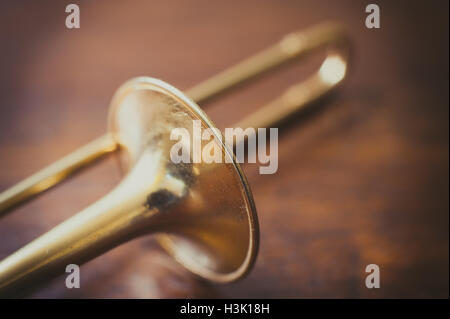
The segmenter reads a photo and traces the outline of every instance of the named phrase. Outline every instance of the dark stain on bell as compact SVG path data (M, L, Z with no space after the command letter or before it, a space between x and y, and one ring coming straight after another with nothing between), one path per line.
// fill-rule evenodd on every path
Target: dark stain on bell
M167 189L163 189L154 193L153 193L147 197L146 205L149 209L153 209L156 208L161 211L163 211L177 201L177 196L168 190Z
M195 182L196 178L193 172L193 165L195 164L190 163L186 163L180 162L182 163L170 163L167 165L167 169L172 177L176 178L182 181L187 186L192 186Z

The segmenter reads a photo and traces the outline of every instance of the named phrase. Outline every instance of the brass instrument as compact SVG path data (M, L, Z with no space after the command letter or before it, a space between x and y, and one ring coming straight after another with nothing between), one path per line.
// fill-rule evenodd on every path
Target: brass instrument
M222 143L218 145L231 163L173 164L167 155L173 142L168 137L172 128L184 127L190 131L193 120L200 120L203 128L215 128L213 124L195 102L200 103L242 82L293 59L297 59L319 49L325 49L328 54L318 71L306 80L291 87L282 95L240 121L235 127L250 128L270 127L302 109L340 84L346 76L349 52L348 42L342 27L333 23L325 23L301 32L288 34L276 44L190 89L185 94L168 84L149 77L134 78L122 85L114 95L109 110L108 133L47 167L0 194L0 215L8 212L15 206L48 189L97 158L120 150L121 162L127 174L112 191L88 207L9 256L0 262L0 296L13 296L27 290L48 278L64 273L66 265L83 263L135 237L156 232L158 241L180 263L194 273L211 281L224 283L238 279L248 272L255 261L259 240L257 214L250 189L243 172L234 158L232 149ZM236 144L245 142L239 139Z

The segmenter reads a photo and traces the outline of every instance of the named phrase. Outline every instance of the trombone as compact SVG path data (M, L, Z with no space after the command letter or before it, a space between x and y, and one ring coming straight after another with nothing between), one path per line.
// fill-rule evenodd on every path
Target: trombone
M327 51L327 55L318 71L305 80L288 88L282 95L236 123L234 127L255 128L273 127L337 87L344 79L347 73L349 54L349 43L343 28L336 23L324 23L302 31L288 34L278 42L259 53L197 85L183 93L165 82L147 77L134 78L122 85L113 96L109 110L107 133L20 182L0 194L0 215L8 213L16 206L47 190L98 158L111 153L118 153L126 173L121 182L107 195L4 259L0 263L0 296L7 297L23 294L48 279L63 273L68 264L82 264L131 239L148 234L155 234L158 241L178 262L197 275L214 282L226 283L236 280L248 273L256 259L259 241L258 219L249 184L231 149L220 140L216 141L226 159L220 163L173 164L167 155L173 143L169 138L170 130L176 127L190 128L193 120L200 120L203 129L216 127L197 104L205 101L254 77L294 59L299 59L319 50ZM241 139L235 141L235 146L246 141Z

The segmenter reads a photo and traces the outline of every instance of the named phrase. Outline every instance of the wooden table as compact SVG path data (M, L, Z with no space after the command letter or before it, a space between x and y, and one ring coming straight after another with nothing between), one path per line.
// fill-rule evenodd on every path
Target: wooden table
M65 2L50 1L1 3L0 8L0 188L3 189L105 132L109 101L116 88L129 77L144 75L160 78L180 88L185 89L276 41L284 34L324 20L334 19L346 24L354 44L354 57L351 73L346 84L337 94L318 105L318 112L292 120L280 133L279 170L275 175L258 175L258 165L244 165L257 205L261 230L261 246L256 265L248 277L239 282L223 286L206 283L187 272L163 252L149 236L121 246L81 267L81 289L66 290L63 276L36 293L32 297L131 297L136 298L183 297L279 297L296 298L449 297L449 90L448 1L376 1L381 9L381 29L368 29L364 26L366 1L177 1L78 1L81 12L81 29L71 30L65 28ZM104 195L121 179L112 156L0 220L0 259ZM304 64L286 68L234 94L203 107L219 127L223 128L250 112L317 67L321 57L315 57ZM373 263L381 267L381 289L365 288L365 266Z

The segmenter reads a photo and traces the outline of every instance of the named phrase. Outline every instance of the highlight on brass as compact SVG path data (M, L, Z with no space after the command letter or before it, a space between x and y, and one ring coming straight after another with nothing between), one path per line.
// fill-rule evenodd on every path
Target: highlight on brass
M253 314L276 314L271 300L263 303L258 299L315 298L448 298L448 2L403 1L343 1L321 0L289 1L161 1L58 1L0 2L0 253L0 298L117 298L180 299L173 308L165 310L165 317L194 316L216 318L231 308L207 302L191 303L187 299L225 299L248 298ZM205 161L204 152L213 150L217 159ZM184 132L186 140L172 138L175 132ZM229 137L231 130L246 133ZM233 315L245 317L238 309Z

